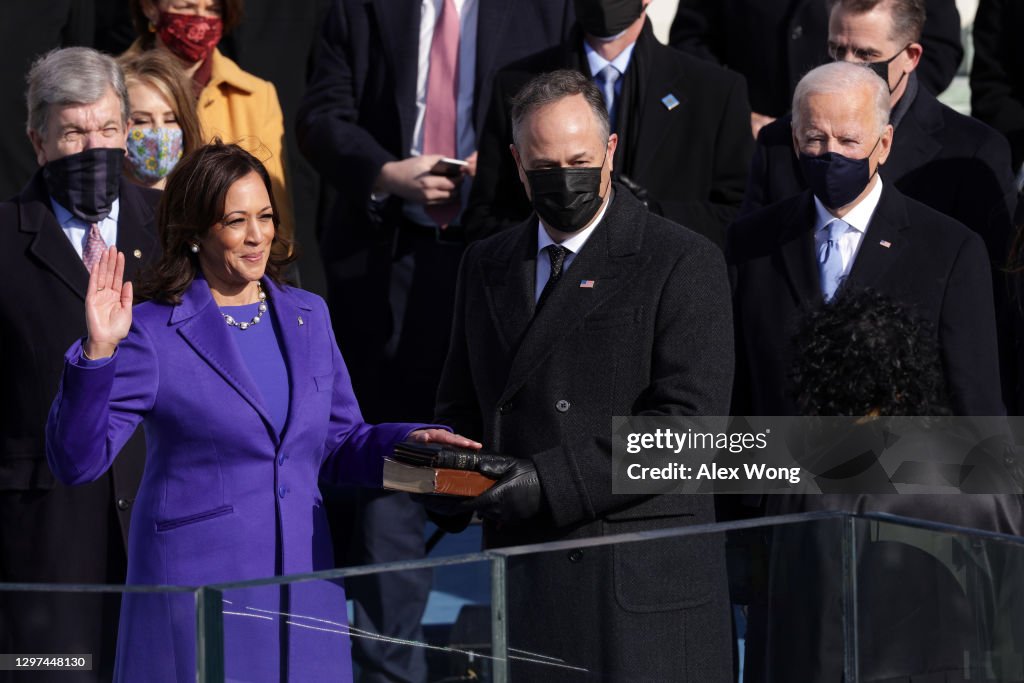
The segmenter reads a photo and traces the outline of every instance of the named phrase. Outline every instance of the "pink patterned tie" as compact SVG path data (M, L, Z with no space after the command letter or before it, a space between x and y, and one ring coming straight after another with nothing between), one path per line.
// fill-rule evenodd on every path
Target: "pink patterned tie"
M435 25L431 46L423 134L423 154L440 154L454 159L457 154L456 129L457 113L459 38L459 17L453 0L444 0L442 9ZM426 212L439 226L444 227L451 223L459 213L460 205L457 201L451 203L426 207Z
M87 242L83 249L83 262L87 270L91 272L93 268L100 260L107 246L99 230L98 224L92 223L89 231Z

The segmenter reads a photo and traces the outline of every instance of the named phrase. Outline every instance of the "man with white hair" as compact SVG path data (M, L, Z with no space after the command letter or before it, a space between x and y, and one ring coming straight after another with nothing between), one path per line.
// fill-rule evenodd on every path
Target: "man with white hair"
M958 221L982 237L987 248L997 314L1001 375L1004 400L1017 412L1024 408L1024 392L1015 398L1014 384L1021 383L1018 356L1010 330L1013 310L1008 300L1004 268L1013 231L1013 216L1017 200L1008 143L997 131L940 103L920 82L918 75L925 49L921 37L926 18L926 0L829 0L828 52L835 60L859 64L876 72L888 91L895 137L889 159L881 174L884 180L902 193ZM803 171L791 153L790 120L788 116L762 128L753 157L741 215L797 194L809 186Z
M791 138L796 160L810 189L751 214L730 227L727 242L737 335L737 367L733 414L790 415L797 411L787 372L792 365L792 337L804 313L832 299L839 288L870 288L910 307L933 325L942 356L944 373L954 413L964 415L1001 415L1004 411L1000 396L992 286L984 242L961 224L899 193L879 172L890 157L895 138L890 116L889 87L864 66L838 62L812 69L799 83L794 94Z
M39 582L112 584L125 582L128 519L145 458L141 431L128 444L107 475L90 485L70 488L55 481L47 465L44 448L44 428L51 399L59 383L65 350L86 331L83 305L90 267L111 244L126 254L126 278L159 255L154 209L161 193L143 189L121 179L128 127L128 104L123 75L113 59L87 47L52 51L35 62L28 75L27 131L40 168L19 195L0 205L0 270L8 280L0 295L0 554L0 582ZM61 672L61 681L110 680L118 614L117 597L94 594L0 592L0 653L93 654L92 672Z

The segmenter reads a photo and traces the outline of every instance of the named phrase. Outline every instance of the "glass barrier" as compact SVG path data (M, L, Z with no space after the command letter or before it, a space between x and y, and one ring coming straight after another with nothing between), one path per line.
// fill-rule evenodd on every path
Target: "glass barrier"
M171 639L179 647L187 639L193 658L141 663L175 681L347 681L347 671L384 671L410 657L426 657L429 683L461 681L744 681L748 683L806 681L1024 681L1024 538L877 513L865 514L819 511L724 523L680 526L688 520L670 516L656 521L614 517L604 522L606 536L496 549L416 561L191 588L0 584L5 623L16 616L53 637L37 654L90 655L95 680L108 680L114 663L101 649L87 652L59 643L59 613L110 615L118 601L133 638ZM372 579L402 580L430 572L432 595L422 619L422 640L396 640L379 633L345 595L345 588ZM957 496L928 502L965 509L992 504L993 497ZM1008 498L984 514L1020 515L1020 501Z

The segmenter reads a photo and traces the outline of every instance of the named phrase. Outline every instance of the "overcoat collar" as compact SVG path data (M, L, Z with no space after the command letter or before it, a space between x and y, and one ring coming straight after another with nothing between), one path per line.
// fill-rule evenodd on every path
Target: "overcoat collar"
M29 246L30 254L62 281L84 301L89 276L85 266L63 231L53 213L49 195L41 171L37 171L17 200L19 205L19 229L23 232L36 234ZM122 178L119 191L120 207L117 231L117 248L126 255L126 278L133 279L150 255L155 257L158 249L153 211L142 198L143 191Z
M879 202L873 214L843 288L863 288L875 286L890 268L904 247L905 239L898 234L910 225L901 195L888 184L884 184ZM803 192L788 217L783 220L780 253L787 277L797 301L807 308L819 305L822 301L819 272L815 249L813 230L815 223L815 212L812 193L808 190Z
M533 216L515 229L520 233L506 254L483 259L481 263L486 294L491 316L512 358L511 368L503 396L508 398L522 386L565 337L579 328L586 317L618 292L646 262L641 253L648 211L626 188L616 185L612 201L604 217L540 311L534 316L537 217ZM593 287L580 287L585 281L593 281Z
M289 429L300 414L305 395L295 388L304 388L303 379L309 376L310 331L313 327L310 315L311 307L302 301L286 288L282 288L268 278L261 280L268 297L268 312L278 326L282 351L288 370L290 396L287 420L283 432L278 434L272 423L261 394L224 321L206 280L200 276L196 278L183 295L180 303L171 309L170 325L178 325L177 331L201 358L253 407L263 420L276 445L280 446L289 433Z

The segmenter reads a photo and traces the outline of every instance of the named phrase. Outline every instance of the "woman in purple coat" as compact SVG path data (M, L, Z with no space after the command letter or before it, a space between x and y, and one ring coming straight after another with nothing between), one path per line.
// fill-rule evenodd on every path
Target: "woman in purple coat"
M47 423L47 455L54 474L69 485L98 479L141 421L148 445L147 463L131 520L128 583L189 586L260 578L332 568L332 551L317 479L380 487L383 458L399 440L439 441L478 449L479 444L443 430L408 424L368 425L363 421L325 304L319 297L282 284L282 268L291 260L290 245L277 234L278 216L266 170L255 158L234 145L212 144L183 158L169 179L158 217L164 255L142 288L145 302L132 309L132 284L123 280L124 256L110 246L91 273L86 305L88 336L68 349L62 382ZM307 582L280 589L234 591L224 596L225 669L229 681L351 681L344 593L339 582ZM122 607L117 656L117 680L150 682L195 680L195 604L191 594L126 594ZM358 321L351 321L351 333L359 334Z

